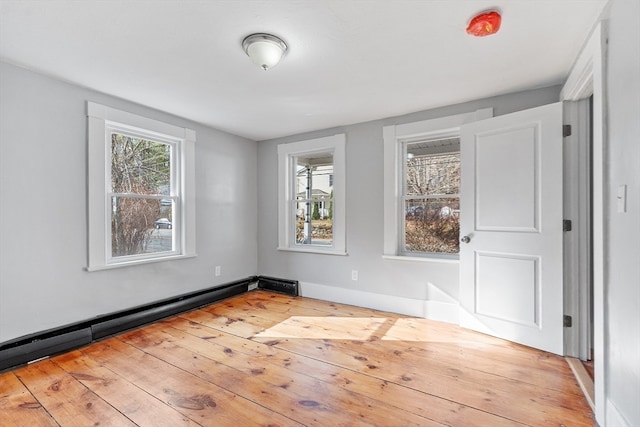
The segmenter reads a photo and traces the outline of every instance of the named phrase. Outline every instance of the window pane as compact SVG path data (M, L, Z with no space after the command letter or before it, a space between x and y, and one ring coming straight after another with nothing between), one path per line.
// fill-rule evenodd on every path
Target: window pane
M167 206L164 200L148 198L126 197L112 197L112 218L111 225L112 257L116 257L163 252L169 252L173 250L173 227L172 218L173 209L171 203Z
M117 193L150 194L170 194L171 145L137 138L121 134L113 133L111 137L111 174L112 192Z
M332 210L333 200L328 199L319 199L299 201L296 202L296 227L295 232L296 240L296 244L305 245L333 245L333 225Z
M434 195L459 194L460 178L460 153L423 154L430 151L423 146L427 143L409 143L407 146L407 155L405 172L405 187L406 195Z
M404 252L441 253L459 253L459 197L452 198L420 199L409 199L405 201L405 243Z
M333 189L333 164L326 164L317 166L305 165L300 165L300 161L309 160L303 158L297 157L296 176L296 197L308 199L315 198L323 198L330 197ZM332 156L325 159L327 161L332 161Z

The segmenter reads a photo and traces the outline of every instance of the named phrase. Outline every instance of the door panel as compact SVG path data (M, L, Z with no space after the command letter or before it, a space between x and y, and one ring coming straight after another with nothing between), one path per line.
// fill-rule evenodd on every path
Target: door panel
M499 133L478 135L475 145L476 165L476 222L478 230L514 231L523 230L536 231L537 192L536 161L539 149L535 135L535 129L529 127L524 129L506 130ZM534 159L533 163L528 159Z
M539 323L539 303L540 287L538 270L539 262L539 257L526 257L501 254L476 252L476 270L477 274L476 287L477 294L475 312L481 315L490 317L531 327L536 327ZM522 280L511 281L510 277L518 277ZM504 304L503 300L509 300L511 304Z
M563 352L562 335L562 104L558 103L464 125L461 130L461 236L469 236L468 243L462 243L460 249L460 280L461 324L466 327L523 344L559 354Z

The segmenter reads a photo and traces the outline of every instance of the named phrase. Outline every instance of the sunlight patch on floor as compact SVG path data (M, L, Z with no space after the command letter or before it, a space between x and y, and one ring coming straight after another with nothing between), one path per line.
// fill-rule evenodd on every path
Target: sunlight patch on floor
M387 319L385 318L365 318L343 317L320 317L292 316L286 320L256 335L257 338L280 338L337 339L364 340L369 339Z
M450 337L443 336L442 331L433 331L429 326L429 320L413 318L402 318L396 320L386 333L381 339L389 341L394 341L439 342L459 342L460 338L461 337L452 335L450 341L445 341Z
M365 341L375 336L384 341L397 341L430 343L453 344L476 348L485 346L494 342L498 339L469 331L463 331L440 326L434 326L433 321L420 318L398 318L400 319L365 317L333 317L293 316L255 335L254 338L323 339Z

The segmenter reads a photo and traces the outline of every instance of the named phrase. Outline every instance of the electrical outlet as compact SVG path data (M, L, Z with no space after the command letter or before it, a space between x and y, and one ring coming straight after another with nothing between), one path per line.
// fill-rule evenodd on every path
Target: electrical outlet
M358 279L358 271L356 270L352 270L352 272L351 277L353 281L357 281Z
M215 266L215 276L220 276L221 274L221 266Z

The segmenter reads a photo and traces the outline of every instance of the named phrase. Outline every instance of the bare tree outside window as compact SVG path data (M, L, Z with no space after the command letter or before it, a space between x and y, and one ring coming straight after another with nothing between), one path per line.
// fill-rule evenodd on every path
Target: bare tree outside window
M460 153L451 149L453 147L457 150L459 146L459 139L411 143L406 144L405 178L403 200L405 220L403 226L404 230L404 252L421 253L434 253L455 254L459 252L459 219Z
M112 209L111 234L112 256L116 257L168 250L173 249L168 245L150 245L154 238L154 231L158 230L160 224L169 224L169 231L173 214L171 198L162 198L161 196L169 197L171 181L171 145L121 134L113 133L111 139L111 179L112 193L111 197ZM167 221L158 222L160 218Z

